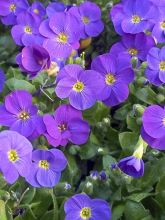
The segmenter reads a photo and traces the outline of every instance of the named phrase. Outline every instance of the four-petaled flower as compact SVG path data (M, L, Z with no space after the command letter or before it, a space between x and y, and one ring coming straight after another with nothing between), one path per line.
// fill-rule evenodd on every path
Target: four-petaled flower
M87 140L90 132L90 130L89 126L87 122L83 120L81 112L69 105L61 105L61 106L57 108L53 116L49 115L44 115L43 118L46 127L46 131L44 134L48 141L52 146L56 147L60 145L65 146L69 141L75 144L82 144L86 143Z
M0 169L2 172L5 179L8 183L13 184L18 178L20 174L23 177L25 177L25 174L30 171L30 166L32 154L32 150L33 148L31 144L25 137L14 131L4 131L0 133Z
M65 220L72 220L70 219L79 220L101 220L99 219L110 220L111 218L111 210L108 203L105 201L101 199L91 199L88 195L84 194L78 194L76 195L75 195L70 198L65 202L64 207L66 215Z
M45 127L44 127L41 116L38 115L38 110L37 106L33 105L32 100L32 96L29 92L21 90L18 90L11 93L5 97L5 102L0 107L0 124L4 126L10 127L11 130L16 131L26 137L31 137L36 130L38 134L44 133L43 132Z
M33 151L32 156L32 161L33 161L30 167L30 171L26 176L26 181L35 187L53 187L59 182L61 175L61 171L64 170L67 164L67 160L62 152L62 151L56 149L48 150L42 150L38 149L38 150Z

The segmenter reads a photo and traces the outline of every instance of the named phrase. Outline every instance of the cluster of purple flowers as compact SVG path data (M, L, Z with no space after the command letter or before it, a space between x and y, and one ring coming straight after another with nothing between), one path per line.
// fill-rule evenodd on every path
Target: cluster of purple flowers
M64 63L68 57L71 56L73 51L78 49L80 45L79 40L89 37L96 37L103 31L104 25L101 19L101 10L95 3L87 2L83 3L78 6L68 6L62 3L50 3L46 8L41 2L34 2L30 7L27 0L21 0L17 1L13 0L0 0L0 6L1 4L0 14L2 22L7 25L12 25L11 34L15 43L20 46L25 46L17 57L16 61L20 68L32 78L36 76L40 72L49 68L51 63L59 60Z
M69 6L58 2L51 3L46 7L39 2L35 2L30 6L27 0L0 0L0 14L2 23L6 25L12 25L11 34L14 41L23 50L16 56L16 62L22 71L28 74L30 79L37 76L41 72L53 68L55 63L60 63L59 72L56 78L55 93L61 99L68 99L69 104L60 105L53 114L40 115L37 106L33 104L32 95L24 90L18 90L11 92L0 106L0 125L8 127L9 131L0 132L0 170L8 183L12 184L21 176L25 178L28 183L34 187L53 187L60 181L61 173L67 166L67 160L63 152L57 149L34 149L30 141L43 135L49 144L54 147L65 146L69 143L77 145L86 144L90 134L90 126L83 118L81 110L86 110L95 105L96 101L100 101L110 107L118 105L126 100L129 95L129 85L134 79L134 73L131 60L137 58L137 69L142 62L147 62L146 76L151 83L157 86L165 84L165 46L160 49L156 47L157 43L165 43L165 17L164 12L165 2L153 0L124 0L112 8L110 15L116 31L121 36L121 40L112 46L109 52L98 56L92 60L90 68L87 70L78 64L66 64L70 57L77 56L80 45L80 40L97 36L104 30L104 25L101 19L101 9L94 3L86 1L78 6ZM111 211L108 203L99 199L91 199L85 194L77 194L66 201L64 207L66 214L65 220L77 219L82 220L109 220L111 216ZM165 108L157 105L153 105L146 108L142 118L143 124L141 131L141 135L144 141L152 147L161 150L165 150ZM142 159L145 143L140 139L132 156L121 159L117 165L120 170L131 177L138 178L144 175L144 163ZM0 92L2 92L5 79L4 73L0 69ZM103 172L100 177L105 179L107 175Z
M130 57L136 57L139 61L147 61L148 67L146 70L145 74L149 82L157 86L165 83L165 70L164 65L165 61L164 56L164 48L160 49L156 47L156 43L165 43L165 20L164 11L165 3L161 1L150 0L142 1L134 0L136 1L128 0L115 5L112 9L110 13L110 18L111 18L117 33L122 36L121 41L113 45L110 51L116 55L123 51L130 55Z

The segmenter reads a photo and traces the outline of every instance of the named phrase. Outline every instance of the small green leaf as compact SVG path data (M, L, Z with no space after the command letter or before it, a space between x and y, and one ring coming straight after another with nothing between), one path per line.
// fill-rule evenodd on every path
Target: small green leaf
M13 78L12 78L6 81L7 88L8 87L11 91L16 90L26 90L30 92L30 93L34 93L36 89L35 90L35 86L30 83L29 82L25 80L21 80Z
M138 140L139 136L137 133L129 132L122 132L124 133L120 133L119 136L119 140L122 148L124 152L129 153L127 154L132 154L134 150Z

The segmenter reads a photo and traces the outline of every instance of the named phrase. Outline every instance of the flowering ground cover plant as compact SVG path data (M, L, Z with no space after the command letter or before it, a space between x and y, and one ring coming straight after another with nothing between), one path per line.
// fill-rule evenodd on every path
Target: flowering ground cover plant
M165 2L161 0L114 0L108 1L90 0L36 1L30 0L0 0L0 220L137 220L165 220L165 214L165 111Z

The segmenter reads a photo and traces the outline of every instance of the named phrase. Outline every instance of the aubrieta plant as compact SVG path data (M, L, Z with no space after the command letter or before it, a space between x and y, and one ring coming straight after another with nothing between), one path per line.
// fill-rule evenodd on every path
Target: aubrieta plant
M157 220L165 220L165 156L164 152L165 147L165 0L107 0L103 1L69 0L65 1L31 0L0 0L0 147L0 220Z

